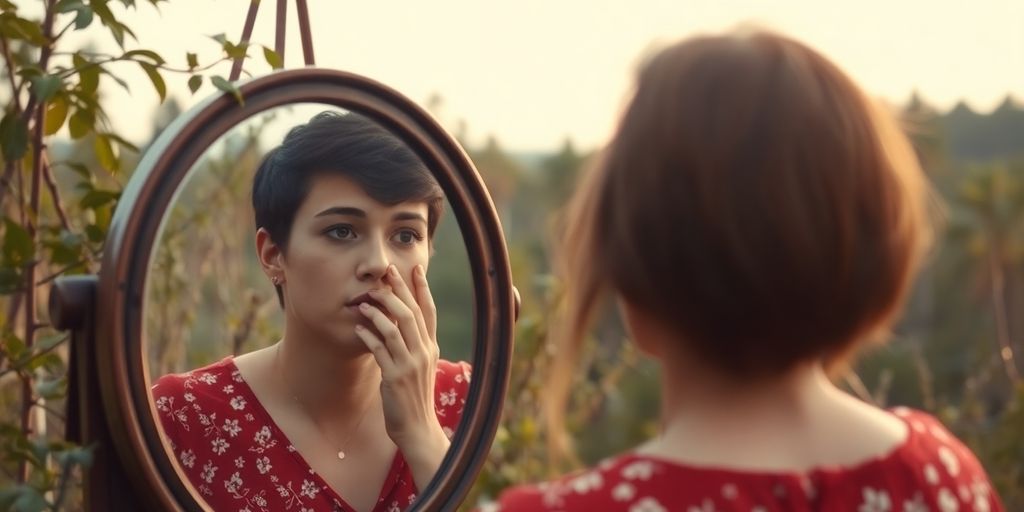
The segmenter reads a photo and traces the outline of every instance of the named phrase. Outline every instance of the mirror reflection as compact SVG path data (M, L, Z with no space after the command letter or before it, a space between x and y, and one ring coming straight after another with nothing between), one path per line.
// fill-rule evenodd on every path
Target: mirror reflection
M249 119L208 149L192 170L163 224L147 281L145 342L156 410L174 460L204 501L215 510L404 510L439 468L462 414L470 379L472 288L465 249L440 187L427 167L403 140L364 116L322 105L292 105Z

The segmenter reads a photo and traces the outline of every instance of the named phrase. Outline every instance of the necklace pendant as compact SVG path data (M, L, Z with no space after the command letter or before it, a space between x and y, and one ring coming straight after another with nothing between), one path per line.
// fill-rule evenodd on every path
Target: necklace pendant
M340 450L337 452L337 456L339 460L341 460L345 459L346 455L344 451L342 450Z

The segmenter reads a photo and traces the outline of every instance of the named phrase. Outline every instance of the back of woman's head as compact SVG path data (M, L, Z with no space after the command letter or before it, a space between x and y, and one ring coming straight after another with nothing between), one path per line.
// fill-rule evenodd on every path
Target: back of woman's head
M603 293L610 292L675 333L688 351L726 375L740 379L770 377L817 357L829 362L846 355L857 342L887 327L898 310L930 235L926 219L926 184L910 145L893 120L832 63L803 44L775 34L758 33L689 39L657 53L641 71L635 92L615 136L572 203L561 258L568 310L565 327L553 332L568 339L570 360Z

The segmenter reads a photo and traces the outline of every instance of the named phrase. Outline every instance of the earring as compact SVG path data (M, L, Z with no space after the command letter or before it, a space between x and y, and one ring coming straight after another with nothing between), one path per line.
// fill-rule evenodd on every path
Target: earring
M272 282L274 286L276 286L280 285L280 278L277 276L273 276L272 278Z

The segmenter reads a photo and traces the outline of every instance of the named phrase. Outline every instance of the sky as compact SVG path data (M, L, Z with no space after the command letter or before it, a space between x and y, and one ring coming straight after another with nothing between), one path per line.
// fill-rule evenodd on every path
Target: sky
M639 59L657 48L694 34L719 33L746 23L777 30L804 41L836 62L871 94L894 103L904 103L914 91L939 109L948 109L961 99L978 112L992 111L1009 93L1024 103L1024 0L865 0L844 2L815 0L618 0L523 0L511 1L455 0L348 2L340 0L308 0L316 65L358 73L391 86L422 106L434 95L443 99L434 113L450 130L464 124L470 144L478 144L492 136L511 151L553 151L570 138L578 148L593 148L606 141L627 98ZM124 20L139 36L126 47L154 49L175 66L184 66L186 51L197 53L202 63L218 59L220 46L207 36L223 33L233 40L239 38L249 3L245 0L173 0L157 9L140 0L137 8L124 13ZM131 83L131 96L110 81L105 84L109 112L117 128L139 143L151 134L136 127L151 126L158 99L142 71L133 65L121 73ZM276 1L262 0L252 42L273 47ZM294 1L289 2L285 67L303 66ZM169 92L187 108L216 91L208 83L194 96L187 91L187 75L168 75ZM96 25L68 39L69 46L88 43L101 50L116 52L114 40ZM257 77L272 71L258 50L245 68ZM229 64L212 70L227 77Z

